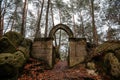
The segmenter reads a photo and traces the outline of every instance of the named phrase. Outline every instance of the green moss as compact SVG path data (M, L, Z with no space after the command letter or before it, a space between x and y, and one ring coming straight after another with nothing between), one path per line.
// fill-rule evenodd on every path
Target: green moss
M28 60L30 56L29 54L29 50L27 48L20 46L18 47L18 51L20 51L25 55L23 56L27 59L25 60Z
M115 55L119 61L120 63L120 49L115 51Z
M14 54L8 53L1 53L0 56L0 80L14 80L12 79L17 80L18 72L18 68L14 65L15 59L14 58Z
M104 58L104 62L107 63L109 62L109 65L106 65L106 68L110 67L109 71L107 72L110 72L111 75L115 77L120 77L120 63L116 56L112 53L107 53L109 54L106 54Z
M113 50L113 52L118 49L120 49L120 43L112 42L108 42L104 43L100 45L96 48L94 53L96 54L99 53L112 52Z
M13 43L6 37L2 37L0 40L0 53L12 53L16 51L16 49Z
M9 64L13 65L14 61L14 55L10 53L1 53L0 56L0 65L7 64ZM11 64L11 63L12 63L13 64Z
M94 62L88 62L87 64L87 68L90 69L95 70L96 69L95 64Z
M14 63L15 67L21 68L19 67L21 67L25 64L26 60L23 53L20 51L18 51L14 53L14 61L15 59Z
M11 65L17 68L19 68L23 66L25 62L24 54L22 52L18 51L13 54L9 53L4 53L0 54L0 65L7 64Z
M20 45L24 38L22 35L16 32L10 31L11 32L7 32L7 33L3 35L6 37L17 47Z

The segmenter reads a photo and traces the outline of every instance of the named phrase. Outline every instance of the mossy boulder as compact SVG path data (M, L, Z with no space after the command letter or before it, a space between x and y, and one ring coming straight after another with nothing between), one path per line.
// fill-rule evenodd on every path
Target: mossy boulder
M16 48L12 42L6 37L2 37L0 40L0 53L14 53L16 50Z
M109 67L108 74L110 72L111 75L115 77L120 77L120 63L116 56L112 53L109 53L105 55L104 59L104 63L108 65L104 66L107 68Z
M0 65L5 64L9 64L13 65L14 61L15 61L14 56L14 54L8 53L1 53L0 56Z
M15 67L21 68L19 67L21 67L25 64L26 60L23 53L20 51L18 51L14 53L14 57L15 61L14 63Z
M115 55L119 61L120 63L120 49L115 51Z
M15 52L14 54L8 53L1 53L0 56L0 79L5 80L17 80L18 72L19 72L19 68L20 68L24 65L25 61L25 59L23 53L22 53L19 51Z
M93 70L95 70L96 69L95 64L94 62L88 62L87 64L87 68Z
M114 52L116 50L120 49L120 41L114 41L110 42L106 42L100 45L95 49L94 54L94 55L103 53L108 52Z
M23 53L26 60L28 60L30 57L29 52L30 50L24 47L20 46L18 47L18 51L19 51Z
M13 54L9 53L1 53L0 56L0 80L2 79L3 80L17 80L18 74L20 68L24 66L22 65L24 65L26 60L25 61L24 54L22 52L18 51Z
M24 37L20 34L16 32L12 31L10 31L4 34L4 36L8 38L14 45L14 46L18 47L24 39Z
M120 41L108 41L110 42L106 42L100 45L95 49L93 58L92 58L95 62L97 66L99 66L101 72L105 72L108 76L109 74L113 80L120 79Z
M18 51L13 54L9 53L4 53L0 54L0 65L8 64L13 66L17 68L19 68L23 66L25 62L24 54L22 52Z

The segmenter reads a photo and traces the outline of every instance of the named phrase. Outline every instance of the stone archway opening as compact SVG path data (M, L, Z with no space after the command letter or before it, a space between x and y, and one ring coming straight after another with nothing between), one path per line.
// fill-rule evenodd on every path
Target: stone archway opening
M55 49L56 50L52 50L55 51L54 55L56 56L54 56L56 65L58 61L67 62L68 65L68 61L69 49L69 37L67 33L63 30L60 29L56 31L54 35L55 37L53 41L53 45Z
M73 38L73 33L69 27L63 24L59 24L55 26L54 26L50 32L49 37L52 37L54 39L53 42L53 52L54 50L53 55L53 65L57 63L59 61L63 61L67 62L68 65L69 63L69 59L68 61L69 57L69 38Z

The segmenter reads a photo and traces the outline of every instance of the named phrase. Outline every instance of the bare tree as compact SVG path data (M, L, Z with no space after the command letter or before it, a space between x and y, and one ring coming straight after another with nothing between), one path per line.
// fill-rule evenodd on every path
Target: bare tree
M91 10L92 22L93 34L93 43L97 45L98 45L98 38L97 31L94 18L94 0L91 0Z
M0 0L0 39L2 37L3 33L3 21L2 10L1 5L2 7L2 1L4 0Z
M37 38L41 37L41 28L40 27L42 15L43 12L44 0L42 2L41 10L39 11L38 12L39 17L38 18L36 31L35 36L35 38Z
M49 10L50 0L48 0L46 13L46 19L45 32L45 36L43 37L47 37L48 27L48 16Z
M25 26L26 22L25 24L26 20L25 22L26 18L26 14L27 8L28 0L25 0L24 5L22 17L22 24L21 29L21 33L25 38Z

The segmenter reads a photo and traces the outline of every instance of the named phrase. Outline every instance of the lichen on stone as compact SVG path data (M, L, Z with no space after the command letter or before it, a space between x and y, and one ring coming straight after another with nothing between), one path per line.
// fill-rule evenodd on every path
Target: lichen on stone
M15 63L14 61L15 66L19 68L23 66L24 65L26 60L23 53L20 51L18 51L14 53L14 57Z
M10 31L4 34L5 38L6 37L17 47L20 45L24 38L21 34L18 33L13 31Z
M18 48L18 52L19 51L23 53L26 60L28 60L30 56L29 51L31 51L26 48L21 46L19 46Z
M12 42L6 37L2 37L0 40L0 53L12 53L16 51L16 48Z

